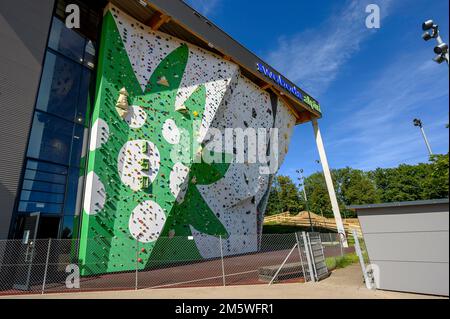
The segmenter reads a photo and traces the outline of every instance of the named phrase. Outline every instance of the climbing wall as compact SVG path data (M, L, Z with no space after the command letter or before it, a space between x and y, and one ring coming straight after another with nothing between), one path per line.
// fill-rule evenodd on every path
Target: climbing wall
M152 31L110 4L105 11L99 56L96 96L92 119L85 186L79 256L83 275L132 270L137 266L142 270L160 261L201 259L218 256L219 250L217 244L220 235L225 240L225 254L237 254L256 250L271 177L260 172L261 164L236 163L236 150L216 150L223 161L210 164L204 162L199 155L207 145L212 131L225 132L225 128L280 128L279 143L282 147L277 150L276 163L278 168L284 157L295 120L286 106L241 75L237 66L204 50L162 33ZM268 138L267 144L275 142Z

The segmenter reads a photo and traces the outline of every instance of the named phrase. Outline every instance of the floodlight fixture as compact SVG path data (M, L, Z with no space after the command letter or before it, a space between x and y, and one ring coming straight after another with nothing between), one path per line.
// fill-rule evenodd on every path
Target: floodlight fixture
M441 55L446 53L447 51L448 53L448 44L444 43L442 43L438 44L434 49L434 52L437 54Z
M424 31L429 30L435 26L436 26L433 21L433 20L430 19L426 21L422 24L422 28Z

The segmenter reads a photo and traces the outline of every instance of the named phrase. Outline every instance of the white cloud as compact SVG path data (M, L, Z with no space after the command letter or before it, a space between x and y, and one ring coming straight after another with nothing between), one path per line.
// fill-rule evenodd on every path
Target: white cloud
M192 6L195 9L201 13L206 16L211 13L217 8L220 3L220 0L185 0L185 2Z
M333 14L323 24L290 37L283 36L279 38L279 45L277 50L269 53L267 57L268 62L274 66L291 80L314 96L320 95L338 75L340 69L360 48L360 44L377 29L366 29L365 20L368 14L364 11L369 1L348 1L342 8ZM376 4L380 6L382 19L388 15L391 0L378 0Z
M412 123L413 117L419 117L423 120L431 145L435 152L448 152L448 129L444 128L448 120L448 109L444 106L448 104L448 69L431 61L428 55L415 53L400 56L390 65L380 72L374 80L369 82L352 101L348 101L346 108L352 109L344 120L335 123L327 130L329 152L340 159L346 165L362 169L372 169L378 167L387 167L396 166L401 163L427 162L427 151L420 132Z

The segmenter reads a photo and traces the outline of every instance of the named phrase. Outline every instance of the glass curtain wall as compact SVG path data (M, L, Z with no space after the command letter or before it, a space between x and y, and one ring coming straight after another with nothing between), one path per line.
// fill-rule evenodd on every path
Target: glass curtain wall
M56 14L53 18L43 70L31 128L22 184L16 212L16 225L20 224L20 216L40 211L41 216L60 218L59 238L69 238L76 237L79 222L80 202L77 196L84 173L83 147L87 142L91 99L95 88L93 82L95 66L96 46L94 35L98 29L99 18L92 14L88 15L89 21L81 24L89 31L90 37L85 36L82 30L70 29L65 26L63 14L64 1L58 1Z

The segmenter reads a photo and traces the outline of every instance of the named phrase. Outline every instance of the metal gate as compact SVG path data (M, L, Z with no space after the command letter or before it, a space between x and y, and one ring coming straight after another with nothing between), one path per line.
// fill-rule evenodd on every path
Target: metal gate
M12 247L12 249L16 250L18 258L17 262L18 266L17 266L14 278L14 288L21 290L28 290L31 283L31 275L33 266L33 262L35 258L36 254L36 239L40 216L40 213L33 213L25 218L24 226L23 235L22 241L17 243L17 247Z

